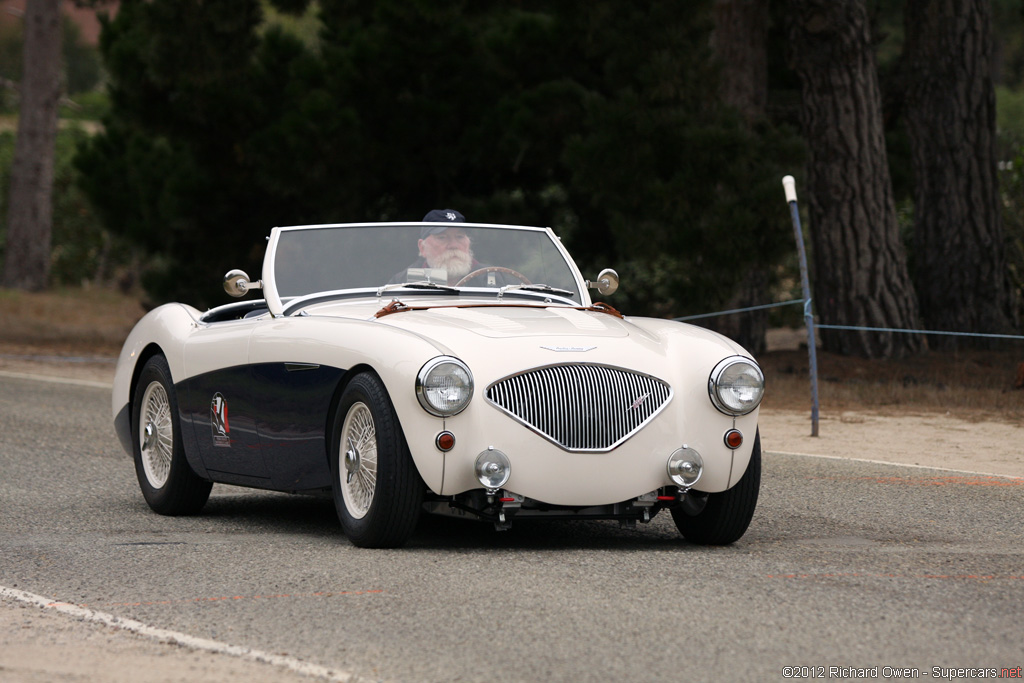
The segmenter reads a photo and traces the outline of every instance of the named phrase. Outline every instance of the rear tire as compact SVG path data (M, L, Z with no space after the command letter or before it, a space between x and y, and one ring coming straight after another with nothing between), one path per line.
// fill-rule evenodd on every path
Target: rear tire
M735 486L723 492L708 494L706 504L698 514L692 515L680 506L672 509L672 516L679 531L688 541L698 544L711 545L724 545L732 543L742 537L749 525L755 510L759 493L761 473L761 445L758 431L747 469Z
M149 359L144 366L136 383L132 410L132 438L135 467L142 494L152 510L160 514L174 516L198 513L206 503L213 484L197 476L188 464L183 445L176 396L168 363L161 354Z
M333 481L333 496L337 513L343 530L354 545L369 548L389 548L404 545L413 533L421 512L425 486L414 464L397 417L384 385L376 375L367 372L356 376L343 391L335 416L330 452Z

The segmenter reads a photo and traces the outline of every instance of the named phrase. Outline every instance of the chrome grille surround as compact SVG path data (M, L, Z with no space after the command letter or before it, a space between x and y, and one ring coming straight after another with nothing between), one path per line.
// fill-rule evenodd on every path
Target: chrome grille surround
M673 395L671 386L655 377L625 369L597 364L572 363L551 365L512 375L492 383L485 391L487 401L524 425L568 452L607 452L622 444L641 429L668 405Z

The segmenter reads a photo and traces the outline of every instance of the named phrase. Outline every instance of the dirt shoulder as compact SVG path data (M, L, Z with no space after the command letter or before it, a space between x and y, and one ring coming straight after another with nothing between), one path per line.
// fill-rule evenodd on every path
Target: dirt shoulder
M782 453L858 459L990 475L1010 476L1024 478L1024 427L1000 421L976 421L935 413L884 415L869 411L848 410L837 412L823 412L819 419L818 437L812 437L810 411L775 410L764 409L759 416L763 450L767 453Z

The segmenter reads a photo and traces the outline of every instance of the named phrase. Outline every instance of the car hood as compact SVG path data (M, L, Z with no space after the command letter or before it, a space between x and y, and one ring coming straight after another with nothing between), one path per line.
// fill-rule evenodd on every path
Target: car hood
M739 354L747 355L742 347L720 335L705 329L669 320L619 316L608 312L553 305L454 305L449 301L409 303L410 308L376 317L381 307L347 306L318 307L309 314L361 318L414 334L433 344L439 353L457 356L476 368L488 368L499 375L526 367L568 362L588 362L628 367L654 375L664 374L672 366L700 367L703 374L723 357Z
M515 339L527 337L561 337L623 338L630 334L631 326L622 319L611 314L580 310L568 307L516 306L490 306L470 307L440 306L434 308L396 313L380 318L381 322L399 327L441 340L464 333L495 339Z

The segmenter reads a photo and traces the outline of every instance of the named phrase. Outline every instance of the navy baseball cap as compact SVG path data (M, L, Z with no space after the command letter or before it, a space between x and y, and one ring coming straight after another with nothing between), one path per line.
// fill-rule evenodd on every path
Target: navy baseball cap
M458 211L451 209L436 210L436 209L427 213L423 218L423 222L454 223L461 223L465 222L465 217ZM439 234L448 228L440 226L424 226L421 230L421 240L432 234Z

